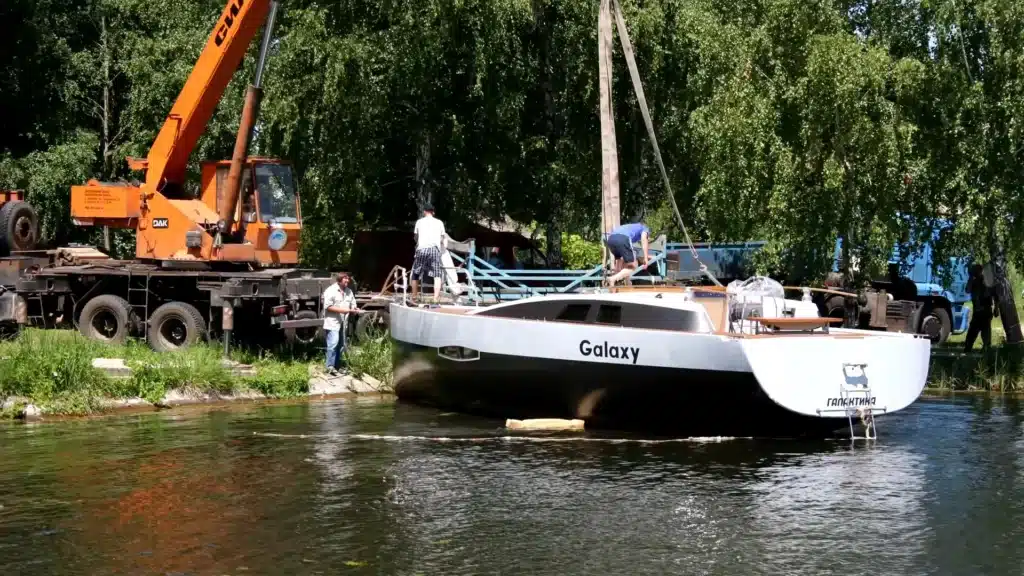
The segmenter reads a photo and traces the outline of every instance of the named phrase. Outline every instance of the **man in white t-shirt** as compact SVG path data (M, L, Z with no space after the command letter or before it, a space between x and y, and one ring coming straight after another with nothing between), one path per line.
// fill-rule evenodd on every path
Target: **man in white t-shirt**
M362 310L358 309L353 292L349 286L350 278L347 273L342 272L337 275L337 281L325 290L322 297L323 309L323 328L325 332L326 346L326 364L327 372L333 375L337 374L341 363L346 344L346 330L349 313L361 314Z
M434 297L434 302L438 302L443 281L444 273L441 257L441 248L446 245L447 237L443 222L435 217L433 207L428 203L423 207L424 216L415 223L414 232L416 239L416 248L412 270L412 278L411 285L414 302L419 294L419 282L428 276L433 279Z

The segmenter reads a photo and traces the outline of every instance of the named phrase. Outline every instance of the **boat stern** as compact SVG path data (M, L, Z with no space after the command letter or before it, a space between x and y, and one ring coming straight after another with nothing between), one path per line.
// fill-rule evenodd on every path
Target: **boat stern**
M825 418L846 418L849 409L871 409L872 414L885 414L902 410L918 399L926 383L930 357L930 340L915 335L883 332L835 330L829 335L803 335L743 338L740 344L752 371L761 388L772 401L789 410L800 414Z

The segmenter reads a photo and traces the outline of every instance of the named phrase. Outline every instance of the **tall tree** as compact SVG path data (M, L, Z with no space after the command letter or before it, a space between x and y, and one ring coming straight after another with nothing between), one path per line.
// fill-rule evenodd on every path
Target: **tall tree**
M930 191L929 213L943 215L952 223L951 232L940 237L937 247L942 256L968 254L980 262L990 262L994 273L995 289L1008 342L1021 343L1022 334L1007 271L1009 262L1024 266L1024 224L1018 216L1024 209L1024 6L1012 0L940 0L922 4L920 15L928 30L928 54L920 57L927 67L927 87L921 94L918 121L921 132L920 140L926 163L923 186Z

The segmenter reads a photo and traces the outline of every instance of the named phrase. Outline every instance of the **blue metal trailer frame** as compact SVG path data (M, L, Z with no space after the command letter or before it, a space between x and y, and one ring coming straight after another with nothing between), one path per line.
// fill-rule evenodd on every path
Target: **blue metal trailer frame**
M545 269L541 270L499 268L476 255L476 247L474 239L463 242L449 242L448 248L457 269L467 279L465 298L476 303L491 303L514 300L525 297L554 293L568 293L601 286L605 278L602 264L588 269L570 270ZM666 256L683 244L667 243L664 235L649 244L649 264L647 268L637 268L630 277L631 281L651 284L664 281L666 277ZM639 253L643 248L638 244L633 247Z

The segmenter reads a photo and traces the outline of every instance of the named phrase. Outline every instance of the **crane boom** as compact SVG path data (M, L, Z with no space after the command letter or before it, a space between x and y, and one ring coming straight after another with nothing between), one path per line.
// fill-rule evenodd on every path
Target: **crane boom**
M178 96L145 159L127 158L130 169L147 171L144 183L100 182L94 179L71 190L71 216L77 225L135 229L137 258L150 261L190 261L208 267L245 267L297 264L301 222L298 196L290 164L279 159L249 157L248 148L258 116L262 91L260 86L279 0L226 0L226 5L206 42L205 47ZM185 194L184 186L189 159L247 50L264 22L264 37L261 44L254 84L248 87L232 159L200 162L200 197Z
M249 46L267 17L271 4L271 0L229 0L192 71L155 140L145 161L141 162L128 161L136 169L146 168L146 184L159 190L169 183L180 184L184 179L189 158L202 134L205 130L235 71L240 65Z

